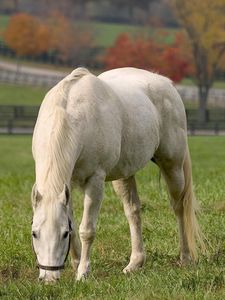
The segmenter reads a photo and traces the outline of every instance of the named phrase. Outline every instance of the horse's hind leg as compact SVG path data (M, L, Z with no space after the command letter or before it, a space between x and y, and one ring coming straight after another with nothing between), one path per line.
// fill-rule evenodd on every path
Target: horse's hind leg
M131 178L114 181L112 182L115 191L122 200L124 208L124 211L128 221L130 229L132 250L130 260L128 266L124 268L123 272L126 273L133 271L139 268L144 264L145 260L145 254L143 246L140 213L140 202L136 187L136 183L133 175Z
M201 243L200 231L195 214L196 210L196 202L195 197L193 192L192 181L192 177L191 164L190 160L188 146L184 151L183 155L177 156L173 158L166 158L164 152L164 156L156 158L156 162L159 166L163 174L167 184L170 195L171 201L172 206L177 217L179 227L180 243L180 255L181 263L185 264L189 263L193 258L194 261L197 257L196 246L196 242L197 238Z

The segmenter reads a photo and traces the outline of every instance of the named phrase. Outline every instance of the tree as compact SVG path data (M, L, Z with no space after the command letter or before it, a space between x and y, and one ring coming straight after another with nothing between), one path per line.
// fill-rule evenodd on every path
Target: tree
M181 32L175 34L175 38L173 43L169 45L167 44L163 44L161 53L160 54L160 60L161 64L158 68L159 72L167 76L172 79L176 82L180 82L185 76L189 76L193 74L193 58L190 52L190 48L187 42L186 36ZM167 35L167 33L164 34ZM166 36L163 37L166 38Z
M40 22L37 18L27 14L23 13L19 13L11 17L8 25L3 35L4 40L8 47L15 51L18 57L26 55L37 55L47 51L49 47L50 34L48 29L45 25L40 23Z
M87 49L90 49L93 44L93 36L92 32L88 29L81 25L80 26L76 26L69 21L62 15L58 12L53 12L50 17L48 21L48 27L49 25L51 40L50 38L51 50L56 52L57 55L61 61L69 61L73 63L81 63L78 61L86 62L87 58Z
M113 46L109 48L104 59L104 63L107 69L117 68L122 67L128 67L126 66L141 68L158 72L162 73L161 74L169 77L176 82L178 82L186 76L191 73L191 69L190 58L188 54L182 46L184 38L181 34L176 36L174 43L171 45L160 43L150 38L146 39L143 38L133 39L126 33L120 35Z
M206 110L207 106L207 100L209 91L212 86L215 79L215 75L219 67L219 64L225 51L225 20L224 16L225 6L225 0L180 0L173 0L174 8L179 18L180 22L186 31L190 40L191 44L195 68L195 80L199 90L199 118L200 122L205 122L207 118Z
M136 39L132 39L128 34L124 33L117 38L115 45L109 48L104 59L104 62L107 69L131 66L134 67L146 69L152 68L153 70L157 66L157 62L159 59L157 54L159 50L159 45L155 44L153 40L147 40L140 38Z

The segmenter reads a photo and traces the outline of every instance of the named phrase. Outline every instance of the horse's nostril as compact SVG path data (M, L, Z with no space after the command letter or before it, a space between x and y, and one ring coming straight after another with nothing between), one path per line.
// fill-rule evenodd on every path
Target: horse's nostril
M39 277L38 280L39 282L43 282L44 278L45 277Z

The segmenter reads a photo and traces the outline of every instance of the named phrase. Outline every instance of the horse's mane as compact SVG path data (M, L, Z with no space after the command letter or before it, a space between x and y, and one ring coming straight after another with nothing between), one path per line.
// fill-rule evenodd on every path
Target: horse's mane
M50 194L55 196L60 194L62 192L64 183L69 184L72 174L73 168L73 164L75 160L77 142L72 128L69 115L66 110L67 101L68 95L72 81L77 80L83 77L84 75L89 74L89 71L83 68L78 68L71 73L58 84L55 87L53 93L49 94L50 97L55 97L59 98L56 101L51 114L51 122L52 126L49 137L48 145L46 150L48 154L46 162L45 173L44 171L43 181L45 188L45 193Z
M81 67L74 70L68 75L63 79L47 93L46 98L51 98L51 102L50 100L51 105L52 105L53 100L56 105L64 106L62 107L66 108L68 93L72 84L80 79L84 76L90 74L90 72L85 68L84 68Z

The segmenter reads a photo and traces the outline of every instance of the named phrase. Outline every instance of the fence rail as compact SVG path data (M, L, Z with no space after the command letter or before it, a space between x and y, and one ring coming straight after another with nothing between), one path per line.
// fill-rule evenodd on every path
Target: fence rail
M40 74L34 74L26 72L20 72L22 71L17 72L10 70L1 70L0 75L0 82L3 83L7 83L19 85L41 86L46 87L51 87L53 86L61 80L65 76L56 75L52 75L46 74L48 75Z
M0 134L32 134L39 110L39 106L30 106L8 105L0 105ZM207 111L207 121L203 124L198 122L198 111L193 109L186 110L188 130L189 134L193 135L197 134L201 134L210 135L217 134L215 135L221 134L225 135L225 109L212 109Z

